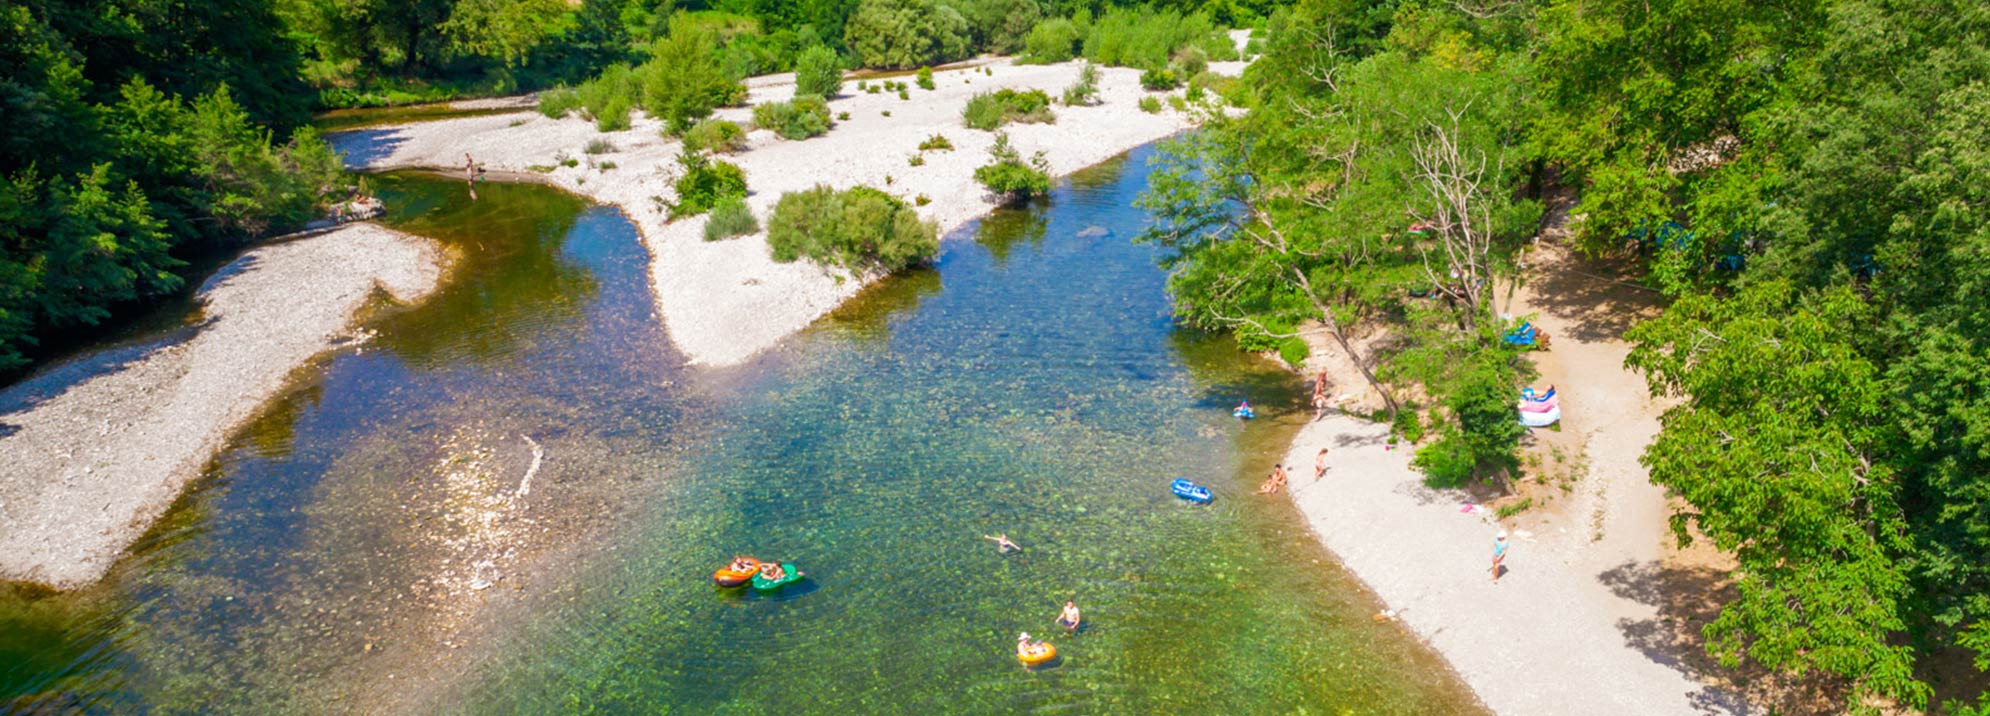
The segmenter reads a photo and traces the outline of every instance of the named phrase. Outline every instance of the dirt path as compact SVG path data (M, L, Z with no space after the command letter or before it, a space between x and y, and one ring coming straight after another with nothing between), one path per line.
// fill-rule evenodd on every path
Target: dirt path
M1669 508L1663 490L1651 484L1637 457L1657 432L1663 406L1651 400L1641 377L1622 366L1629 349L1621 333L1657 308L1659 296L1548 246L1530 255L1529 284L1514 293L1509 311L1534 318L1553 338L1553 351L1534 354L1544 384L1557 386L1564 418L1559 431L1536 430L1529 439L1541 451L1560 450L1577 472L1550 507L1524 512L1504 525L1513 534L1506 572L1496 586L1488 572L1492 538L1502 527L1488 510L1464 511L1477 499L1465 492L1429 490L1410 466L1411 450L1387 448L1387 426L1334 415L1305 427L1287 456L1288 462L1309 466L1320 447L1330 448L1330 471L1321 482L1297 481L1294 498L1323 542L1380 595L1398 619L1443 654L1494 712L1513 716L1748 714L1743 699L1703 683L1689 644L1679 642L1666 605L1679 584L1664 579Z

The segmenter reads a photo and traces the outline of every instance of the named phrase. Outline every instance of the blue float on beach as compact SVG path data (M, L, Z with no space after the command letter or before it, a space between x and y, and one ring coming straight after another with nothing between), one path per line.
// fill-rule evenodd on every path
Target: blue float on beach
M1184 478L1175 478L1171 484L1171 491L1178 497L1199 504L1207 504L1213 500L1213 493L1209 488L1197 484Z

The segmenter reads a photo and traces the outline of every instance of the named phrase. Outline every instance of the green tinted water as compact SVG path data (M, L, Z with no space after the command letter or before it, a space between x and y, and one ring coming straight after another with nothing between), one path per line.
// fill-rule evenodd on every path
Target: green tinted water
M543 187L490 185L470 204L457 182L412 176L382 178L396 225L449 242L464 258L446 290L420 307L375 318L376 340L336 355L245 432L151 538L104 586L79 595L0 597L0 665L0 698L13 711L132 713L458 712L463 713L893 714L978 713L1440 714L1480 712L1440 662L1370 614L1376 607L1309 539L1289 503L1248 493L1291 433L1296 383L1283 370L1172 326L1152 248L1130 244L1144 217L1129 205L1145 181L1144 153L1076 176L1045 208L1000 212L948 247L937 267L886 281L751 367L688 371L655 324L640 245L626 220ZM714 589L708 574L736 551L797 562L810 580L773 598ZM1052 638L1063 657L1050 668L1025 672L1012 655L1018 630ZM1178 474L1213 484L1220 496L1210 508L1185 507L1166 492ZM1067 637L1051 623L1063 599L1085 608L1087 628ZM527 497L516 496L531 453L522 435L545 447L546 460ZM482 558L506 576L487 592L463 587ZM1241 426L1227 413L1244 396L1269 417ZM979 535L1003 531L1027 548L1004 557Z

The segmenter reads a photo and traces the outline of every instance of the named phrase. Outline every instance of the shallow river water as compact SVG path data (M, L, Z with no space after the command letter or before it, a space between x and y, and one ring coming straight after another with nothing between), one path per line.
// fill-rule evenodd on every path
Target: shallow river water
M1145 182L1147 149L1074 176L1045 205L999 212L947 245L936 267L888 280L751 365L717 370L685 368L655 319L639 237L619 214L541 186L486 185L472 204L460 183L416 174L378 177L394 227L443 240L460 258L444 289L421 306L372 316L371 338L333 352L243 433L105 584L71 595L0 589L0 713L939 714L1473 714L1483 712L1440 661L1392 625L1371 620L1376 603L1315 544L1287 500L1249 494L1295 427L1298 384L1285 370L1172 324L1154 248L1131 243L1145 216L1130 206ZM708 574L736 552L798 563L809 580L773 597L715 589ZM1019 668L1012 649L1019 630L1053 640L1061 659L1034 672ZM1214 484L1215 504L1190 508L1167 493L1175 475ZM1084 607L1086 627L1067 636L1052 621L1066 598ZM1026 548L1006 557L980 536L1005 532ZM1263 418L1241 425L1227 410L1246 397Z

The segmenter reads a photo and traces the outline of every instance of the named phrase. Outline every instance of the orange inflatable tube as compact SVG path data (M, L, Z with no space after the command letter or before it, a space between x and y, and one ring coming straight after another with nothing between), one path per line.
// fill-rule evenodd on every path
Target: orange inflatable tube
M1018 655L1019 660L1023 665L1033 667L1052 660L1056 658L1056 649L1051 643L1041 642L1019 650Z
M721 587L737 587L747 584L760 568L760 561L751 557L742 558L746 566L741 570L733 570L730 564L715 571L713 575L714 582Z

